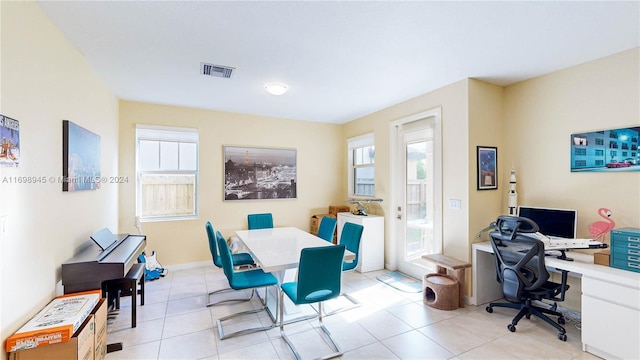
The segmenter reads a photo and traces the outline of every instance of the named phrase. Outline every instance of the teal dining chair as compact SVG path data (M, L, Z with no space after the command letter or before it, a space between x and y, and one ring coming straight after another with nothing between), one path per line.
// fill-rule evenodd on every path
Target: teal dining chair
M271 213L261 213L259 214L250 214L247 216L248 224L248 229L250 230L257 229L274 228L273 222L273 218Z
M219 238L217 241L224 272L228 280L230 287L235 290L251 290L251 298L258 288L265 288L265 295L271 285L275 287L276 293L278 290L278 281L276 277L270 273L266 273L261 269L257 269L235 272L234 265L230 250L226 242L223 238ZM241 312L222 317L217 320L217 326L221 340L237 336L275 328L276 324L273 320L271 325L242 329L229 334L225 334L223 328L223 322L238 316L258 313L267 309L268 296L265 296L265 302L263 302L261 308Z
M220 238L225 239L219 231L215 231L211 223L208 220L205 226L208 239L209 247L214 265L219 268L222 268L222 264L217 243L217 239ZM251 298L241 298L227 299L216 302L211 302L211 297L216 294L217 294L234 290L228 287L208 293L208 302L207 307L215 306L220 304L224 304L232 302L248 301ZM246 267L255 266L255 263L252 257L247 253L232 254L232 256L235 266Z
M362 235L364 229L362 225L346 222L342 229L339 243L345 246L347 250L355 254L355 258L351 262L343 261L342 266L342 272L350 272L355 270L358 264L360 244ZM346 293L341 293L340 296L351 302L351 305L341 307L326 313L327 316L358 307L361 305L355 298Z
M324 325L322 319L322 302L340 296L342 266L345 250L345 245L330 245L330 246L307 248L302 249L299 262L297 280L281 284L280 303L283 304L285 294L295 305L312 304L318 303L318 317L321 330L327 337L334 352L328 355L323 356L322 360L340 356L342 353L328 330ZM284 331L284 314L282 304L279 310L280 324L280 332L282 337L291 349L297 360L302 358L293 344Z
M318 232L317 236L329 242L333 243L333 239L337 223L337 219L332 217L324 216L321 220L318 228Z

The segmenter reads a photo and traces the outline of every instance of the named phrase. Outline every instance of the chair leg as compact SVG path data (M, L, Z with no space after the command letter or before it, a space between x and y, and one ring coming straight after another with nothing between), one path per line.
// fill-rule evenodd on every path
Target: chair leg
M330 359L341 356L343 355L334 339L333 338L330 332L324 325L322 321L322 302L318 302L318 315L320 327L330 342L334 352L330 354L322 356L318 359ZM284 292L280 290L280 332L283 339L287 344L294 354L297 360L301 360L302 358L293 344L284 331L284 313L282 304L284 300Z
M531 311L534 316L536 316L552 326L557 329L560 333L561 334L565 334L566 332L565 328L544 314L546 312L550 314L558 316L563 317L561 313L554 311L535 307L531 307Z
M222 322L235 317L248 314L253 314L261 312L267 310L267 298L260 309L249 310L233 314L220 318L216 321L221 340L225 340L225 339L255 332L268 330L273 328L277 325L272 320L272 324L268 326L258 327L245 329L234 332L229 334L225 334L223 327ZM254 294L256 290L252 289L251 293Z
M328 316L333 315L338 313L356 308L361 306L361 305L356 299L345 293L341 293L339 297L342 297L346 299L352 303L352 305L345 306L334 310L330 312L325 312L325 316Z
M214 302L211 301L211 296L221 293L229 292L231 291L235 291L234 289L230 288L223 288L225 289L220 289L209 293L208 296L209 303L208 301L207 307L209 307L227 304L233 304L242 302L249 301L252 299L255 292L255 290L251 290L251 295L247 298L239 298L227 299Z

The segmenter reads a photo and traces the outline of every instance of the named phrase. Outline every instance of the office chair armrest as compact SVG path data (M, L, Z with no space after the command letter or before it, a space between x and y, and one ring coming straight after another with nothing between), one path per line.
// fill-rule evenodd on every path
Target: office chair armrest
M567 283L568 277L568 273L569 271L555 268L557 269L556 270L560 271L562 274L560 291L558 295L561 297L557 299L560 301L564 301L565 299L565 293L566 291L569 287Z

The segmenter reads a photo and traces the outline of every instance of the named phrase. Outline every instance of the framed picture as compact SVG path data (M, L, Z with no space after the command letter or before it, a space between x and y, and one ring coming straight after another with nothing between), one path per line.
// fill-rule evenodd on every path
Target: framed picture
M62 180L63 191L94 190L100 188L101 167L100 164L100 136L68 120L63 120L63 182Z
M571 172L629 172L640 171L640 127L635 127L621 128L582 133L571 134L570 141L570 164Z
M291 199L297 197L297 184L296 149L290 149L249 147L231 146L224 146L223 152L224 156L224 200L229 201L266 199Z
M497 147L477 146L477 190L488 190L497 189Z
M0 167L19 167L20 159L20 150L19 127L19 121L0 114L0 138L1 142L0 151Z

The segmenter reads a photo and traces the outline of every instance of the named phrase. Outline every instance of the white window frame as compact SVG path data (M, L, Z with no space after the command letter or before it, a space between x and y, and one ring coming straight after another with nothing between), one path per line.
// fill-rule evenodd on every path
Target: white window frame
M136 129L136 216L143 222L168 221L192 219L197 219L199 206L198 196L199 172L199 137L198 130L194 128L147 125L137 124ZM195 177L194 192L194 205L193 214L185 215L142 216L142 176L147 175L192 175ZM195 169L179 169L180 165L180 154L177 155L178 168L170 169L160 169L162 150L159 149L158 158L159 162L158 169L150 170L140 170L140 141L158 141L162 143L178 143L178 152L181 144L195 144Z
M349 197L357 197L366 198L375 197L375 155L372 164L360 165L354 165L354 150L366 147L373 146L375 150L375 139L373 133L369 133L362 135L347 139L348 149L348 189ZM373 168L374 172L374 189L373 194L370 195L356 194L354 187L354 174L356 168Z

